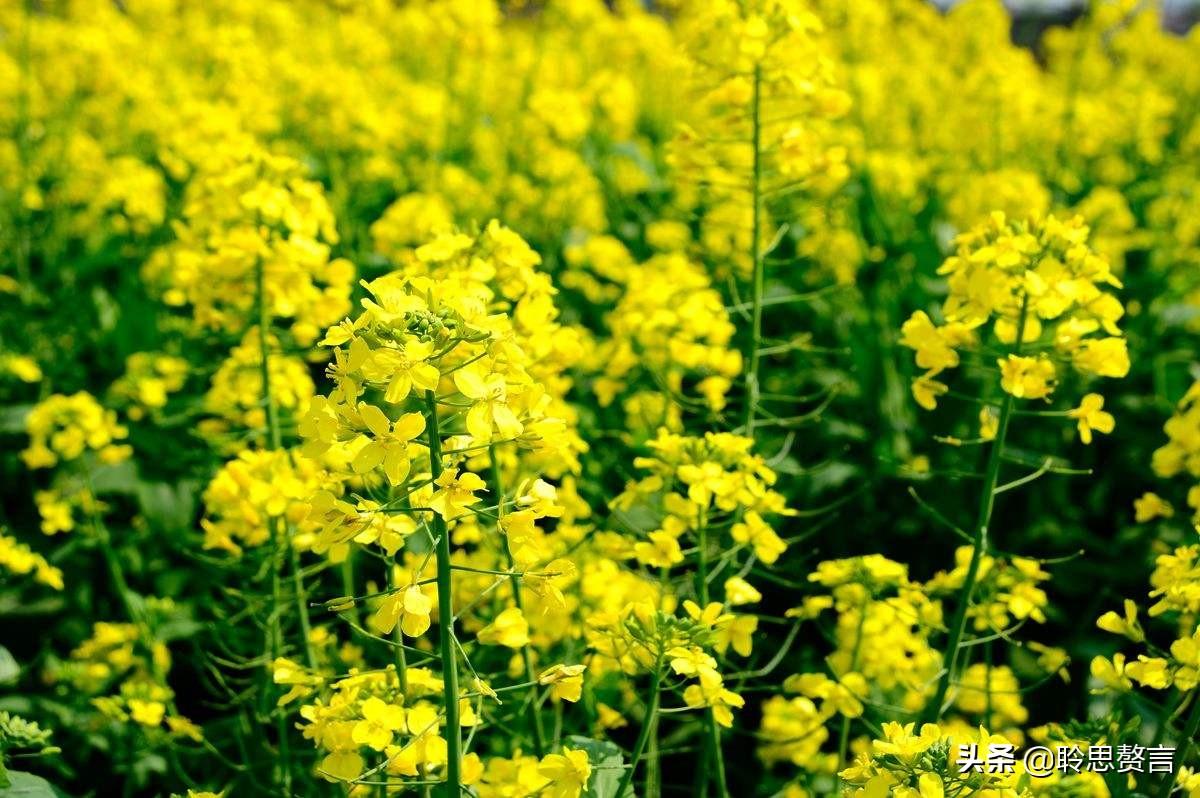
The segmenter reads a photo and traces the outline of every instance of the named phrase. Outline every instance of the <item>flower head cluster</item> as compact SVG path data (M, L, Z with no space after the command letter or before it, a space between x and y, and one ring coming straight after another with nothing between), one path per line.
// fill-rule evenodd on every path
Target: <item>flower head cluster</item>
M925 372L913 382L913 394L921 406L932 410L949 386L934 378L961 365L961 351L979 348L988 332L1008 353L998 359L1001 390L1019 399L1049 398L1068 364L1084 376L1124 377L1131 367L1126 346L1117 324L1125 309L1108 288L1121 286L1107 262L1087 246L1088 229L1079 217L1062 222L1054 216L1014 222L998 211L978 226L958 237L956 254L945 260L938 273L948 276L949 294L942 307L944 322L936 325L924 311L918 311L903 325L900 343L914 350L917 366Z
M146 267L146 278L161 285L168 305L191 305L199 325L238 333L253 314L260 283L266 313L272 318L289 320L292 337L302 346L312 345L321 331L348 310L353 268L348 261L330 258L330 246L338 241L333 216L320 185L306 178L301 163L289 157L276 155L237 139L208 157L187 185L182 222L175 226L176 241L158 252Z
M839 689L831 688L828 698L812 691L813 680L822 674L802 674L791 677L806 697L822 699L821 715L825 720L838 713L848 716L858 710L857 703L876 695L888 703L917 710L924 703L931 679L935 678L940 664L938 653L929 643L930 632L942 624L941 604L929 598L923 586L910 580L906 566L877 554L822 562L807 579L830 592L807 597L803 605L787 612L790 616L812 619L830 608L837 613L833 652L826 658Z
M309 500L323 482L323 472L312 460L296 456L285 450L245 450L221 467L205 490L203 500L208 514L201 522L205 549L222 549L236 555L245 547L261 546L270 539L272 518L293 525L294 542L299 546L307 542L313 525L306 522L309 511Z
M179 357L157 352L137 352L127 357L125 372L112 386L112 394L127 404L125 412L135 422L149 415L153 416L165 407L170 395L179 391L184 387L190 371L189 362Z
M960 772L958 752L961 745L975 745L977 750L987 751L989 745L1009 743L1003 736L991 734L984 728L945 729L935 724L924 724L918 731L913 723L904 724L889 722L883 725L881 737L872 741L869 751L859 755L854 764L839 774L851 787L846 794L858 798L884 794L906 798L929 798L933 796L965 794L1001 794L1020 796L1033 795L1029 788L1021 786L1020 774L995 772L972 769Z
M629 277L620 300L606 318L610 337L599 344L592 355L598 375L592 385L602 406L610 403L631 386L653 379L655 388L686 396L698 395L714 412L723 409L733 380L742 370L742 355L731 346L734 330L720 293L713 288L706 272L694 262L681 254L661 254L650 259ZM651 430L669 423L666 416L644 418L629 411L631 428Z
M0 533L0 568L11 574L19 576L31 574L37 582L57 590L62 590L64 586L62 570L50 564L46 558L12 536Z
M75 461L90 452L102 463L116 463L127 459L131 453L130 446L118 443L128 436L126 428L117 423L116 412L106 409L91 395L84 391L69 396L57 394L48 397L33 408L26 419L26 430L31 440L29 447L22 452L22 457L28 467L32 469L52 467L61 462Z
M69 660L53 668L48 674L53 680L63 679L83 693L92 696L91 703L102 716L122 724L132 724L155 739L186 738L197 741L203 736L198 726L174 709L174 693L165 681L172 664L169 652L164 643L154 640L147 649L148 637L133 623L96 622L91 635L72 652ZM147 603L148 616L152 621L175 611L171 600L150 599Z
M829 124L849 110L850 97L834 85L832 65L820 45L821 22L806 5L788 0L759 0L747 3L724 1L692 6L680 19L680 35L684 43L687 84L695 95L669 153L671 163L680 179L696 185L695 203L701 216L699 242L709 257L744 274L753 266L750 255L755 234L768 235L765 223L757 226L754 205L762 191L773 188L835 187L848 177L847 149L832 137Z
M263 354L258 328L251 328L222 362L213 375L210 386L203 399L203 410L212 417L199 422L198 428L220 448L230 449L229 436L236 436L248 430L254 435L260 435L267 425L267 409L264 405ZM288 354L270 353L267 359L267 373L273 402L284 421L298 416L306 409L316 390L307 366L302 359ZM268 336L267 346L272 349L278 343L274 336Z
M1048 607L1049 599L1039 584L1050 578L1037 561L1019 557L1003 559L984 554L979 561L972 601L966 613L977 632L1004 632L1015 624L1030 621L1043 624L1046 620L1044 610ZM967 574L972 556L971 546L958 547L955 553L955 569L938 573L924 586L931 596L953 595L960 591Z
M1158 478L1169 479L1184 474L1195 482L1186 493L1186 504L1193 509L1193 518L1200 523L1200 381L1192 385L1178 404L1174 413L1163 428L1169 440L1153 453L1152 467ZM1138 512L1141 521L1158 516L1168 516L1174 513L1169 503L1155 496L1159 501L1145 500L1146 507Z

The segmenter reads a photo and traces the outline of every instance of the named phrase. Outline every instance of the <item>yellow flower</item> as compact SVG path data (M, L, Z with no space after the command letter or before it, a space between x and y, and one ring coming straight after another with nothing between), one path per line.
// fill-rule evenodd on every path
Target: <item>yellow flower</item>
M634 544L634 553L639 562L650 567L662 568L669 567L683 561L682 549L676 538L668 532L660 530L649 534L649 541L640 541Z
M156 727L162 723L166 708L161 702L136 699L130 699L128 703L130 712L130 717L139 724L149 727Z
M586 751L564 748L562 754L551 754L544 757L538 767L538 773L551 781L549 785L538 793L549 798L579 798L587 784L591 774L591 768Z
M1009 355L1005 358L998 361L1002 373L1001 386L1004 391L1017 398L1032 399L1044 398L1053 391L1056 374L1054 364L1048 357L1041 355L1035 358L1015 355Z
M432 601L418 585L411 585L404 590L388 596L383 599L371 620L371 627L380 634L390 634L399 622L404 634L409 637L418 637L424 634L431 626L430 615L432 608Z
M349 751L338 751L328 754L322 761L321 768L328 781L352 781L358 778L364 767L364 760L357 752Z
M994 440L998 431L999 421L999 413L997 409L991 406L985 406L980 410L979 417L980 430L979 434L981 439L987 441Z
M1153 492L1145 492L1142 496L1135 500L1134 505L1136 522L1143 523L1150 521L1156 518L1171 518L1174 514L1174 509L1171 504Z
M446 520L460 516L465 508L476 501L475 491L486 489L486 484L482 478L472 472L463 472L460 477L457 472L446 470L434 481L438 488L428 505Z
M490 624L479 631L477 638L481 644L490 645L500 645L515 649L521 648L530 643L528 624L521 611L516 607L509 607L500 613Z
M927 410L934 410L937 406L937 397L948 392L949 388L946 384L932 379L927 376L923 376L914 379L911 388L914 398L921 407Z
M23 355L8 355L0 359L0 369L12 374L22 381L28 383L36 383L42 380L42 372L36 361L31 357Z
M1172 685L1172 674L1169 668L1169 662L1164 658L1139 655L1138 660L1127 665L1124 673L1132 680L1152 689L1166 689Z
M586 669L586 665L567 665L557 664L540 673L537 680L540 685L551 685L551 697L555 700L562 700L574 703L580 699L582 691L583 681L582 675Z
M441 375L437 367L424 361L434 352L434 343L413 338L406 342L402 348L383 348L373 350L361 366L364 377L374 382L387 380L384 397L390 404L402 403L415 388L423 392L436 390Z
M501 440L514 439L522 433L523 425L509 405L508 390L505 377L500 373L484 374L478 363L460 369L454 373L454 382L459 391L473 402L466 416L467 429L475 440L486 442L492 440L494 430L498 431Z
M1124 636L1134 642L1142 642L1145 638L1144 633L1137 618L1138 612L1137 606L1133 601L1126 599L1123 606L1124 612L1123 617L1112 611L1105 612L1097 621L1098 628L1116 634Z
M724 582L726 601L730 606L736 606L760 602L763 596L755 587L741 577L731 577Z
M699 675L699 683L690 685L684 691L683 697L686 704L691 708L707 707L712 710L714 720L723 728L731 728L733 723L732 709L741 708L745 703L742 697L724 687L722 677L714 671L702 671Z
M732 646L735 652L742 656L748 656L752 653L753 635L758 625L758 617L753 615L740 615L731 618L718 626L714 646L719 653L723 654L728 646Z
M391 741L394 732L404 729L405 725L404 709L388 704L377 697L372 697L363 702L362 709L363 719L355 724L351 735L354 742L360 745L366 745L377 751L383 751Z
M1104 403L1104 399L1100 394L1090 393L1084 396L1079 407L1068 411L1068 417L1077 419L1079 432L1081 441L1085 444L1091 444L1093 430L1105 434L1111 433L1115 426L1115 420L1112 415L1102 410Z
M382 464L390 484L399 485L408 475L411 466L407 444L425 430L425 419L421 413L405 413L392 425L381 410L373 405L363 404L358 408L360 417L372 434L370 441L358 451L352 462L353 472L361 474L369 472Z
M948 341L947 337L942 334L924 311L916 311L902 326L900 344L915 350L915 361L918 367L929 371L929 376L949 368L955 368L959 363L959 357Z
M942 733L938 725L926 723L922 726L919 735L914 734L915 723L902 724L894 722L883 723L884 739L872 741L872 748L876 754L884 755L891 754L905 761L911 761L925 751L942 737Z
M677 674L685 676L696 676L707 673L716 674L716 661L696 645L685 648L676 648L667 652L672 670Z
M1081 371L1102 376L1118 378L1126 376L1130 368L1130 361L1125 338L1109 337L1109 338L1085 340L1073 354L1074 365Z
M776 562L781 554L786 550L787 545L764 520L760 514L754 511L748 511L745 515L743 521L733 525L730 536L738 543L748 543L754 548L756 556L765 564L770 565Z

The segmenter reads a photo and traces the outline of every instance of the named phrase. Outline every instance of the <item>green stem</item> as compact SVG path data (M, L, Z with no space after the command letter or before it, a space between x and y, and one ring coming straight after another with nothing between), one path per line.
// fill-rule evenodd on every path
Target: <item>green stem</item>
M753 266L753 280L751 300L752 328L748 365L745 377L747 395L744 424L744 433L748 438L753 436L760 391L758 378L762 332L763 300L765 289L765 266L760 244L761 224L761 188L762 168L761 135L761 66L756 64L753 77L752 128L753 164L752 169L752 234L751 251Z
M653 720L649 734L646 774L643 790L646 798L661 798L661 775L658 733L658 715Z
M299 558L299 553L294 546L289 545L291 564L293 575L293 590L295 594L295 601L300 624L306 663L309 668L315 669L317 665L316 658L311 639L311 624L308 612L308 597L302 576ZM290 541L290 534L286 537Z
M533 700L538 689L531 651L531 643L526 643L522 648L522 655L527 681L532 684L528 705L531 721L535 754L541 759L546 753L544 733L536 700ZM495 445L488 448L492 479L497 492L497 512L499 520L503 520L505 499L504 487ZM514 574L510 578L514 603L523 616L525 615L520 577ZM515 563L507 535L497 524L507 568L511 572L515 570Z
M437 541L436 557L440 655L443 671L447 751L447 760L444 798L459 798L461 789L461 753L462 743L458 700L459 694L455 647L453 637L454 609L453 609L449 534L444 519L435 512L432 517L432 528ZM435 394L431 391L425 391L425 398L429 419L429 459L432 478L436 480L442 473L441 441L438 426L438 412Z
M624 798L631 787L637 767L645 750L652 730L657 724L659 701L659 690L661 682L661 668L662 660L660 655L651 673L650 691L646 713L643 719L643 723L633 749L629 766L626 770L615 794L616 798Z
M1200 726L1200 695L1194 695L1193 699L1194 703L1191 709L1182 735L1177 742L1181 744L1176 751L1171 772L1164 774L1163 780L1158 793L1159 798L1167 798L1173 790L1176 776L1188 756L1195 737ZM1164 724L1168 722L1165 718Z
M402 637L402 631L398 623L392 633L392 639L397 645L393 646L394 664L397 673L399 686L401 693L406 695L408 688L406 655ZM387 583L389 591L398 591L401 587L396 583L395 572L395 566L393 562L387 562Z
M729 794L727 788L725 767L723 757L720 726L716 722L714 711L710 709L707 714L708 723L715 764L715 780L718 796L722 798L728 798Z
M1014 397L1006 391L1002 400L996 435L989 452L972 543L972 554L950 628L950 634L943 657L943 665L934 700L927 706L925 714L927 722L936 722L941 716L946 695L954 675L961 642L965 629L968 611L976 584L983 555L988 546L988 527L993 511L1004 445L1013 411ZM1028 301L1027 295L1022 300L1013 354L1019 355L1022 347Z
M269 341L268 331L269 315L266 304L265 281L265 265L260 257L255 264L256 298L260 352L260 372L267 416L266 449L275 450L281 449L281 435L276 403L271 387ZM285 544L279 525L281 519L273 517L269 522L272 548L270 558L271 602L268 637L269 663L282 655L283 639L279 608L281 603L281 546ZM285 713L276 711L279 745L280 785L285 795L291 793L291 771L287 719ZM296 570L297 597L301 616L307 624L307 602L302 598L303 590L298 568ZM310 666L314 662L310 641L306 633L305 646Z
M351 551L340 565L340 573L343 595L348 596L355 596L354 578L353 555ZM359 623L359 617L357 607L357 603L352 603L345 611L354 623Z
M993 656L992 641L989 641L984 644L985 672L985 704L984 727L990 730L992 721L993 709L993 701L991 683L992 678Z
M283 542L277 519L273 519L270 525L271 533L271 614L269 632L269 662L273 662L282 654L283 638L279 615L279 609L281 602L281 569L279 563ZM291 795L291 780L290 753L286 712L275 710L279 740L281 783L284 795Z
M709 603L708 576L708 542L707 535L708 527L707 508L701 508L697 532L698 542L697 597L702 608ZM721 741L721 730L715 719L714 712L710 709L706 714L706 721L710 740L715 772L711 774L705 773L703 778L706 783L710 775L715 777L718 794L724 798L727 794L725 771Z

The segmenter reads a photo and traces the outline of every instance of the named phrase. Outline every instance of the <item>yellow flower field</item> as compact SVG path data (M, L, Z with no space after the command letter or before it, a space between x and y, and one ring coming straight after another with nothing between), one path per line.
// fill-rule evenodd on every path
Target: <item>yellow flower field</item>
M427 798L1200 797L1200 449L1200 33L1168 32L1151 0L1092 0L1077 16L1018 43L1000 0L966 0L947 12L923 0L8 0L0 15L0 796L423 796Z

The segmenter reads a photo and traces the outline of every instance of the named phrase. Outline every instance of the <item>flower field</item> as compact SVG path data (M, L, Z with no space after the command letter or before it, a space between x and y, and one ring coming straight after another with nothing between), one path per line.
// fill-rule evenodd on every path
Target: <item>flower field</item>
M1200 797L1200 388L1200 35L1165 32L1154 2L1094 0L1079 17L1019 46L1000 0L967 0L946 12L922 0L442 0L13 0L0 4L0 796L550 798Z

